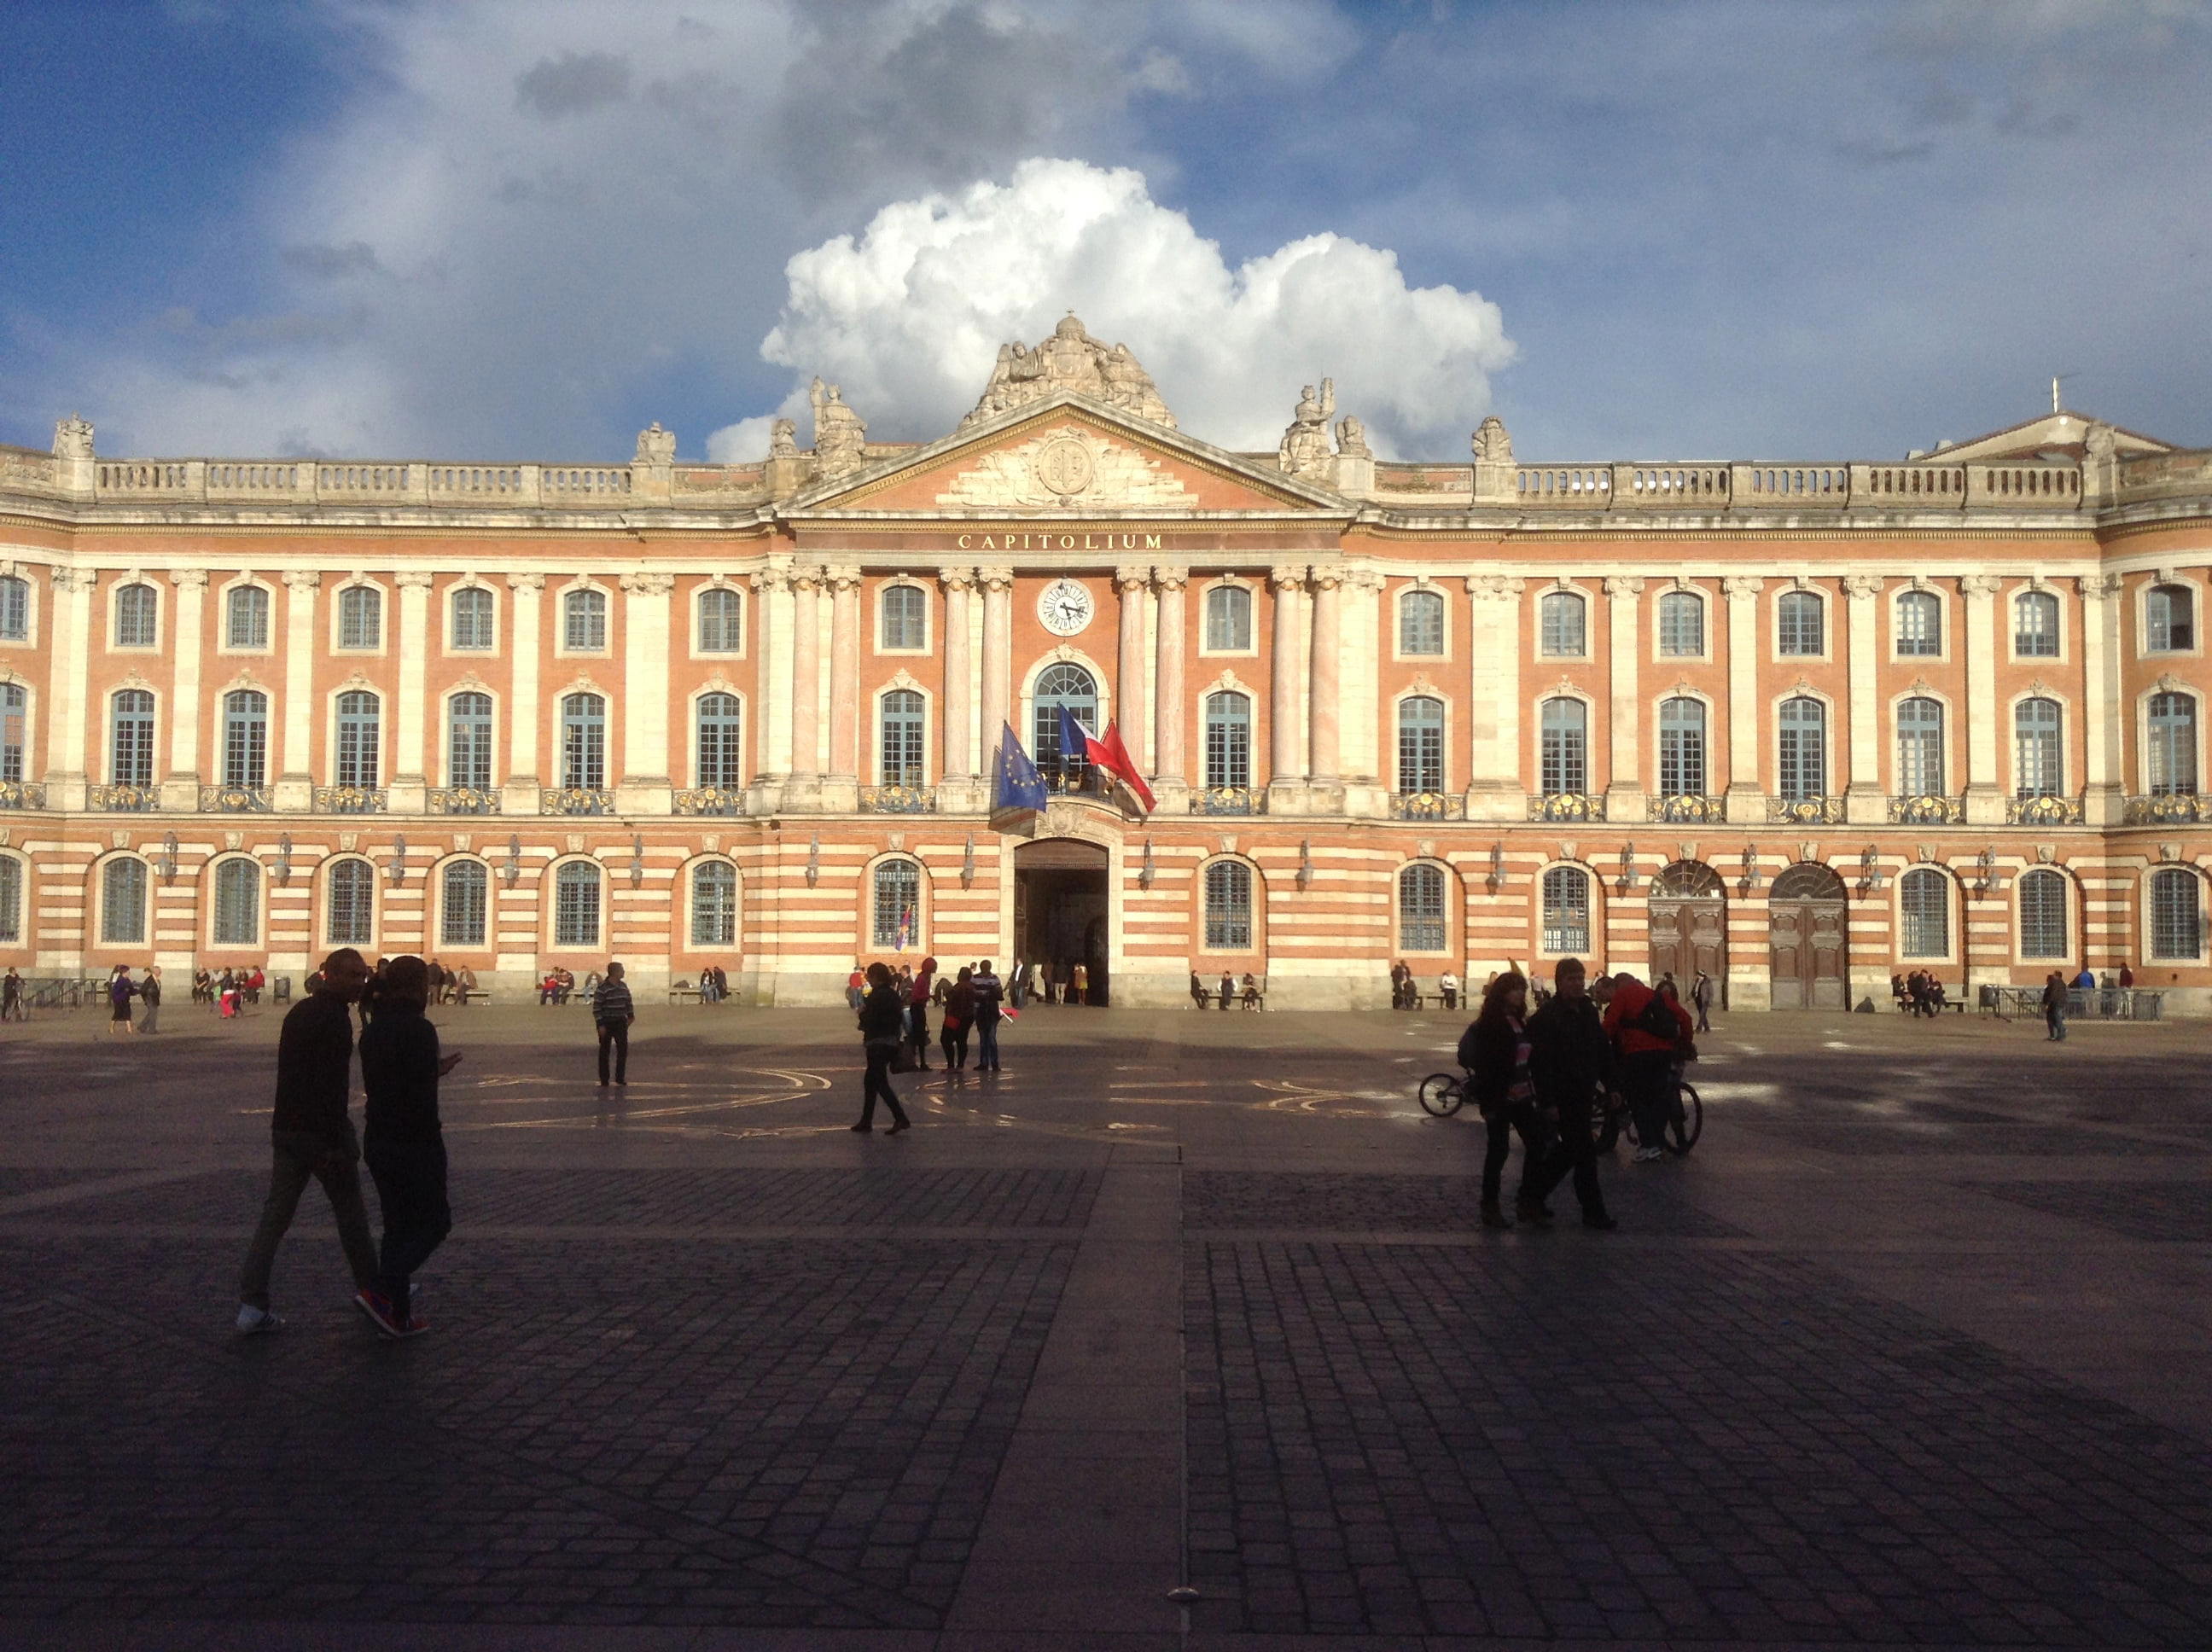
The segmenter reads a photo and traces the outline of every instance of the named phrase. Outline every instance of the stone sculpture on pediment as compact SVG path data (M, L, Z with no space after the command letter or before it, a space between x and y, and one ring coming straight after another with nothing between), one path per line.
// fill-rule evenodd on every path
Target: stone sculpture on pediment
M69 459L88 459L94 457L94 425L75 414L56 422L52 450L53 456Z
M675 434L665 429L656 421L638 434L633 463L641 465L667 465L674 463L676 441Z
M1507 428L1501 418L1493 415L1486 417L1471 437L1472 453L1478 463L1511 465L1514 462L1512 445Z
M1312 384L1303 386L1291 424L1286 428L1279 446L1279 467L1287 475L1327 480L1334 477L1333 458L1327 424L1335 408L1333 380L1324 378L1317 398Z
M1174 473L1136 448L1106 440L1090 430L1073 425L1052 429L1018 446L982 453L975 467L959 474L935 500L939 506L994 510L1063 508L1076 504L1087 507L1154 507L1182 510L1196 507L1197 499Z
M1355 458L1373 458L1372 449L1365 436L1364 422L1355 416L1347 415L1337 425L1338 453L1342 456Z
M826 384L817 375L809 391L814 415L814 447L819 474L825 478L846 474L859 468L865 461L866 425L858 414L842 401L840 386Z
M1053 334L1033 349L1019 341L1000 345L991 378L975 407L961 421L963 428L1064 390L1109 404L1134 417L1173 429L1176 422L1160 397L1153 380L1123 343L1109 346L1090 335L1071 311L1055 327Z
M770 459L787 459L796 457L798 451L795 440L795 422L788 418L780 417L774 420L771 426L769 455Z

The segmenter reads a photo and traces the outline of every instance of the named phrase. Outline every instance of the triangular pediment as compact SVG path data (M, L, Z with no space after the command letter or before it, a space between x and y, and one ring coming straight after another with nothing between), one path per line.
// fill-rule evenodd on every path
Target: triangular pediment
M1949 443L1915 457L1920 462L1936 464L2029 461L2045 456L2081 459L2085 454L2087 433L2097 422L2090 416L2059 410L1963 442ZM2118 427L2110 427L2115 452L2124 459L2172 452L2171 444Z
M1329 490L1081 396L1062 392L810 489L791 501L786 515L963 516L1141 514L1146 516L1307 513L1349 514L1357 507Z

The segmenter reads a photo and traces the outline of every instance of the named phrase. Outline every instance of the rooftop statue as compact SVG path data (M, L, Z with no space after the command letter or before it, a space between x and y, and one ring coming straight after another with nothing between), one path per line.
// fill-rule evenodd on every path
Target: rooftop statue
M866 425L858 414L842 402L839 386L827 385L817 375L809 392L814 414L814 448L819 477L826 478L843 474L858 468L865 459Z
M1292 423L1286 428L1279 447L1279 466L1287 474L1329 481L1334 476L1328 422L1335 409L1333 379L1323 379L1318 399L1312 384L1303 386Z
M68 418L57 422L52 452L56 456L66 459L90 459L94 457L94 426L73 413Z
M672 464L675 457L676 438L673 433L664 428L656 420L638 435L633 463L642 465Z
M794 422L788 418L778 417L772 422L769 453L770 459L784 459L794 457L797 452Z
M1474 458L1480 463L1510 465L1515 462L1510 435L1502 419L1493 415L1485 418L1470 440Z
M991 379L975 408L962 421L963 428L1065 389L1110 404L1137 418L1174 428L1176 422L1159 396L1152 380L1122 343L1109 346L1091 336L1072 312L1056 325L1052 335L1033 349L1019 342L1001 345Z
M1372 450L1365 437L1364 422L1355 416L1348 415L1338 423L1338 451L1340 455L1354 458L1373 458Z

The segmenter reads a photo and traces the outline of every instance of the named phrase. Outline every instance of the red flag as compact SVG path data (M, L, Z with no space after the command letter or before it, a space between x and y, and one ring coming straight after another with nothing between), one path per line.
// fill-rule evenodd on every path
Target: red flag
M1103 738L1085 730L1087 761L1120 777L1140 801L1146 815L1156 810L1156 799L1145 781L1137 765L1126 749L1115 724L1110 721Z

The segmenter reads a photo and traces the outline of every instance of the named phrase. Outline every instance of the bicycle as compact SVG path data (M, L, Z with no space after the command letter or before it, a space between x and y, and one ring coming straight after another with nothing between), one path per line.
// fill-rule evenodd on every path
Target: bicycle
M1620 1091L1608 1089L1601 1092L1597 1105L1592 1108L1592 1127L1595 1147L1600 1153L1613 1151L1624 1132L1633 1146L1644 1145L1636 1130L1631 1105ZM1702 1132L1702 1102L1694 1086L1686 1079L1677 1080L1679 1099L1660 1145L1676 1156L1686 1155L1694 1147Z
M1459 1110L1465 1102L1469 1075L1437 1072L1421 1080L1418 1093L1419 1103L1425 1111L1437 1118L1449 1117Z

